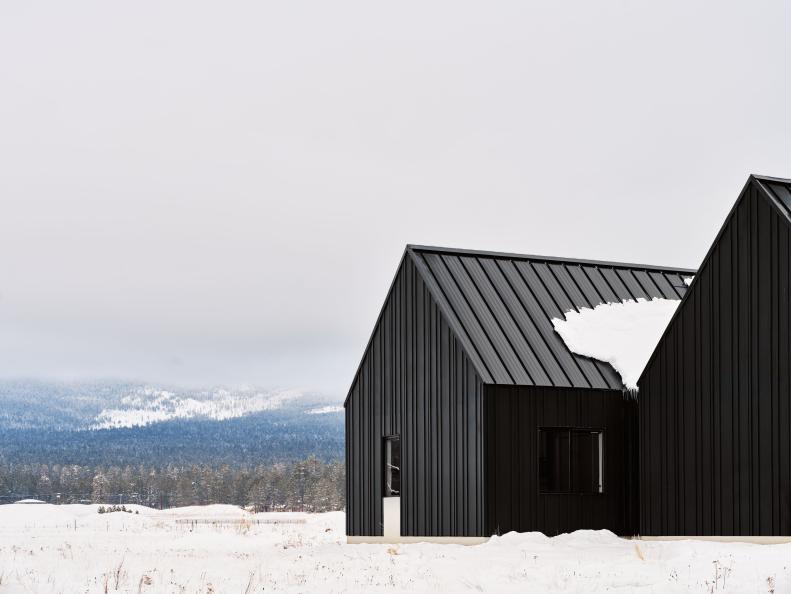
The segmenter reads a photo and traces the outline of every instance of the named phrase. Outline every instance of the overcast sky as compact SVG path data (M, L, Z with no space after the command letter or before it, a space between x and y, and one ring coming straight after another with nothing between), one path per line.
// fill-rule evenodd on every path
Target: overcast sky
M103 2L3 2L0 6L0 376L68 379L112 377L181 384L241 384L311 388L342 397L350 382L405 244L412 243L697 267L750 172L791 177L791 5L787 2L424 2Z

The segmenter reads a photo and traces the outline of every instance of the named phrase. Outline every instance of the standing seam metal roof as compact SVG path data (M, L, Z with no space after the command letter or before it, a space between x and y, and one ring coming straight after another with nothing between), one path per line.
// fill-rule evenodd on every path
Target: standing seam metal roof
M680 300L687 289L682 277L696 274L696 270L487 252L409 245L407 251L485 383L611 389L623 389L621 378L609 364L572 353L554 330L551 318L562 318L566 312L639 298L663 298Z

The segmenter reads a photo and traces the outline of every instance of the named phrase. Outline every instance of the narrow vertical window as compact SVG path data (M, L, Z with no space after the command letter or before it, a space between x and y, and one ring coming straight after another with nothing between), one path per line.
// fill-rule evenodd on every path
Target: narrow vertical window
M396 497L400 496L400 471L401 461L400 436L392 436L384 438L384 497Z
M543 493L603 493L603 432L599 430L560 428L541 428L539 432L539 491Z

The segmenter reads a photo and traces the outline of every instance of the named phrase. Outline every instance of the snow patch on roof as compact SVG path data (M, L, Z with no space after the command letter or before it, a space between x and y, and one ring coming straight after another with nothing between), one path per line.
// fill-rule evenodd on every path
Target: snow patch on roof
M690 286L693 280L694 280L694 276L686 276L688 277L683 277L683 282L684 282L686 286Z
M570 311L565 314L565 319L552 318L553 326L572 352L611 364L620 375L625 386L631 389L637 389L637 381L679 304L678 300L657 298L651 301L640 298L636 301L630 300L619 303L601 304L592 309L583 307L580 311Z

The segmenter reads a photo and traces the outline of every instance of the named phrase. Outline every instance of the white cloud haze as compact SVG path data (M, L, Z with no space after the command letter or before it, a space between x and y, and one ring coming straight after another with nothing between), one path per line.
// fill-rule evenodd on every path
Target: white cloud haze
M607 0L595 3L367 2L77 2L3 3L0 14L0 375L70 378L110 376L189 384L250 382L271 386L306 386L341 395L347 387L406 242L696 267L750 172L791 177L791 81L789 71L791 6L784 2L698 2L630 3Z

